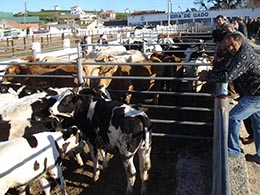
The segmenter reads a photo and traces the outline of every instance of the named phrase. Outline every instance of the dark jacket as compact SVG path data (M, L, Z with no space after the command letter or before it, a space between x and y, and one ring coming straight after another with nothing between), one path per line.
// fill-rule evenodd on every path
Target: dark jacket
M87 42L86 38L82 38L81 42L80 42L82 50L83 51L87 49Z
M243 43L240 48L238 52L230 59L230 62L228 62L225 70L218 72L213 71L209 72L207 79L210 82L218 82L227 83L233 81L234 83L244 95L260 96L260 55L256 53L254 49L247 43Z

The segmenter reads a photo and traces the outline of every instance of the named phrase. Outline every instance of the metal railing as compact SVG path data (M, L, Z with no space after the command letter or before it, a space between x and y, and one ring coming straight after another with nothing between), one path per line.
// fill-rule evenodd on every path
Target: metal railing
M213 139L213 176L212 195L229 195L229 177L227 165L227 122L228 112L226 108L227 104L227 100L226 96L206 93L186 92L153 91L131 91L119 90L115 91L111 90L111 92L132 93L167 95L181 96L202 97L210 97L215 98L214 113L214 132L213 137L203 136L179 134L160 132L154 132L152 136L164 137L168 137L190 139L196 139L200 140L202 139L209 140ZM185 82L192 81L197 81L196 77L156 77L151 78L149 77L125 76L110 76L112 77L84 75L83 68L84 65L94 65L90 63L85 63L81 57L81 49L79 44L77 44L77 48L74 53L77 57L75 61L66 63L56 63L54 64L76 65L77 67L77 75L43 75L4 75L1 77L34 77L39 78L44 77L67 78L77 78L79 87L85 84L86 79L97 79L101 78L114 79L152 80L177 81L181 81ZM137 107L161 109L179 110L192 111L213 112L212 108L185 106L163 105L139 104L133 105ZM167 124L189 125L200 126L205 126L209 127L213 126L213 123L200 121L189 121L169 119L151 118L152 123ZM197 66L201 65L205 66L210 64L179 63L161 63L162 66L174 66L178 65L187 66ZM116 63L102 63L96 62L95 65L99 64L101 65L123 65ZM147 65L147 64L137 63L128 63L124 65L138 66ZM52 64L54 63L42 63L40 62L36 64ZM1 66L9 65L5 63L0 63ZM32 65L36 63L25 63L28 65ZM154 64L149 64L150 65L158 65L158 63ZM96 45L94 43L90 46ZM34 53L36 56L37 52Z

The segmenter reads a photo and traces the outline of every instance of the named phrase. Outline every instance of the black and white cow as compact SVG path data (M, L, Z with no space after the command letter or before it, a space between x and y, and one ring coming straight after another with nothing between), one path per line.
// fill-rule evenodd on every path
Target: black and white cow
M151 167L150 155L151 149L151 125L150 120L144 112L133 108L128 105L115 101L107 101L102 98L91 89L83 89L77 94L73 94L72 92L64 93L63 98L60 98L49 110L55 115L61 115L74 118L75 125L79 127L86 136L86 140L89 145L92 158L94 165L94 182L99 178L98 149L102 149L109 152L112 149L118 149L121 155L127 176L127 187L126 194L133 194L133 188L136 178L136 171L133 160L136 153L139 155L139 163L140 177L142 181L141 194L146 194L146 183L148 179L148 172Z
M4 195L8 190L10 188L16 188L20 191L20 195L26 195L25 189L27 185L39 179L46 195L50 195L50 185L47 179L50 178L59 179L60 186L62 195L66 195L65 185L61 165L63 156L68 152L83 144L82 133L76 127L72 127L66 131L54 132L43 132L26 137L22 137L7 141L0 142L0 157L1 161L0 172L0 195Z
M19 83L0 83L0 94L4 94L12 92L15 92L19 98L36 93L44 91L43 89L37 88L27 85L23 85Z
M61 130L61 128L65 128L70 126L70 118L60 117L59 119L57 118L50 117L49 108L56 102L59 97L59 95L62 91L71 90L70 88L61 88L57 89L51 89L46 92L45 91L32 93L33 94L22 97L13 102L11 101L0 106L0 141L5 141L24 136L30 135L41 132L48 131L52 132ZM83 161L78 152L76 155L76 159L79 165L82 166L84 165Z
M48 112L48 108L53 105L56 101L56 99L50 96L45 92L37 93L17 99L15 102L11 102L1 105L0 112L0 120L1 128L0 141L10 140L14 138L23 136L27 134L33 134L31 133L27 133L27 131L35 133L40 132L43 127L46 131L52 129L50 121L45 121L49 114ZM53 119L53 124L55 121Z

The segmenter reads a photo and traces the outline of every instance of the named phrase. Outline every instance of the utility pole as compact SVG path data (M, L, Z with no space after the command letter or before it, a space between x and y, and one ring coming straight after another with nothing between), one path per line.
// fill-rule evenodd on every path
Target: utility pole
M27 15L27 5L26 0L25 0L24 5L24 21L25 31L26 29L26 21L27 17L26 19Z
M170 26L170 20L171 8L170 10L171 4L171 0L168 0L168 26Z
M171 3L171 0L168 0L168 26L167 35L167 39L169 39L169 34L170 28L169 30L170 26L170 17L171 11L170 7Z

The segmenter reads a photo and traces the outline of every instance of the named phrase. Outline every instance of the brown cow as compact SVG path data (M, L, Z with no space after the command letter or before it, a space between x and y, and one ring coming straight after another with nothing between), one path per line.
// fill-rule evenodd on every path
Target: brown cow
M59 66L56 68L46 68L40 65L10 65L6 70L5 75L65 75L76 76L76 74L77 70L75 65L63 65ZM28 85L36 87L73 87L77 86L77 81L75 77L68 78L46 77L37 78L35 77L5 77L1 80L4 82L20 83L24 85Z
M31 62L32 64L22 65L9 65L5 71L5 75L36 75L34 76L41 75L56 75L56 77L37 77L39 78L33 77L3 77L2 81L5 82L20 83L24 85L28 85L36 87L74 87L78 86L77 77L77 69L76 65L64 64L65 65L45 64L33 64L35 62L39 62L39 60L32 57L28 57L22 60L26 62ZM94 66L88 65L83 65L83 71L86 76L90 75ZM57 75L62 75L69 76L69 78L65 78L57 77ZM95 62L95 60L88 60L88 62ZM43 60L48 61L49 59L44 58ZM88 86L88 83L85 83L85 86Z
M163 75L166 77L183 77L184 69L185 68L181 65L173 65L171 66L165 66L164 71L165 69L165 71ZM151 58L159 58L162 62L169 63L182 63L183 61L182 59L174 55L165 55L165 53L161 52L153 52L151 56ZM181 85L181 81L174 80L172 81L165 81L164 89L167 91L180 91Z
M143 60L142 64L146 65L135 66L125 65L108 65L100 67L99 76L130 76L147 77L151 77L162 76L164 71L164 67L159 65L157 66L148 65L157 62L161 62L161 60L157 58ZM105 87L109 90L126 90L130 91L134 90L139 91L145 91L158 90L161 86L160 82L155 80L133 79L119 79L106 78L102 79L93 80L92 87L101 87L101 86ZM111 92L112 99L122 101L128 103L135 103L140 102L144 99L149 102L157 99L153 96L149 100L145 98L141 95L128 93L115 92Z

